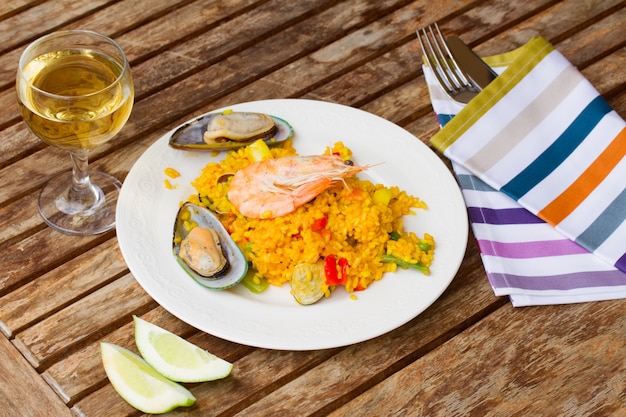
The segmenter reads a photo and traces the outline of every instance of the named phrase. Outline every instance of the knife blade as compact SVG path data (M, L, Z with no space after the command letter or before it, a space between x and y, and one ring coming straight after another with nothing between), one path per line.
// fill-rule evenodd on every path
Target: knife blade
M446 43L452 55L459 67L461 71L467 74L473 84L480 89L484 89L492 80L496 78L498 74L488 65L466 44L458 37L449 35L446 39Z

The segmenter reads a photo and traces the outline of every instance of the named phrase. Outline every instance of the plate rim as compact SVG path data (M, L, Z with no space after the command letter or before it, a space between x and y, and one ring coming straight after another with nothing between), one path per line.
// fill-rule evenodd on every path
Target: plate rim
M308 99L270 99L235 104L212 110L204 114L213 113L227 109L246 109L251 107L272 114L273 110L265 111L263 107L286 107L318 112L355 114L382 125L403 133L403 137L397 140L416 148L418 153L435 157L438 173L448 180L454 181L455 187L451 196L454 208L459 215L455 220L461 222L458 237L462 243L458 243L458 252L454 259L446 260L448 275L432 295L430 300L415 310L415 314L405 316L388 327L383 326L372 332L362 332L360 336L346 337L314 338L309 338L303 333L297 337L286 338L277 336L267 342L251 336L244 336L223 331L205 323L183 311L172 303L171 297L165 295L150 278L146 276L147 271L139 265L135 257L129 255L131 245L127 236L128 228L126 212L130 203L132 187L146 161L159 152L163 145L167 146L171 133L188 121L182 123L159 138L136 160L124 181L118 200L116 217L117 235L120 249L128 267L137 282L155 301L169 312L188 324L214 336L237 343L255 347L280 350L313 350L340 347L368 340L389 332L397 328L418 316L438 299L451 283L457 273L463 261L469 235L469 224L461 192L452 173L434 151L408 131L388 120L360 109L340 104ZM287 117L275 114L288 120L295 130L294 147L298 148L296 140L298 133L298 126ZM164 177L160 176L158 180L160 185L165 188L162 183ZM185 152L168 148L166 152ZM314 306L298 306L302 309L310 309ZM273 310L273 306L264 306L269 310ZM437 251L434 264L437 265ZM161 171L167 167L161 166ZM301 339L308 339L305 343Z

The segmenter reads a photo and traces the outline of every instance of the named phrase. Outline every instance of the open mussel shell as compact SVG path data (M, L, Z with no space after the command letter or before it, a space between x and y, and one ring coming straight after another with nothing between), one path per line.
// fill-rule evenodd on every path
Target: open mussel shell
M242 252L221 223L210 210L192 203L187 202L182 205L177 214L173 234L173 254L178 262L188 275L201 285L210 289L219 290L230 288L238 284L246 275L248 268L248 264ZM221 264L206 276L199 273L191 267L187 258L181 257L181 245L195 227L215 231L205 235L216 236L220 239L211 249L217 249L222 253L210 254L216 257L223 256L227 264Z
M253 135L249 140L229 140L207 143L204 138L204 134L214 117L225 113L210 113L198 117L184 124L174 131L170 137L169 144L173 148L185 150L204 151L220 151L240 148L251 144L257 140L262 139L269 145L282 142L293 137L294 131L290 124L286 121L275 116L268 115L274 122L276 129L272 132L264 136Z

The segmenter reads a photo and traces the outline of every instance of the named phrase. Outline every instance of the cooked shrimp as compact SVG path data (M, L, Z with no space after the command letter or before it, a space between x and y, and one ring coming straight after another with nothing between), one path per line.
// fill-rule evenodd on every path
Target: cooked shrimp
M355 175L369 167L348 165L339 156L331 155L321 155L319 156L292 156L266 160L254 163L236 172L231 181L228 192L228 199L240 213L247 217L266 219L279 217L290 213L299 207L313 199L336 182Z

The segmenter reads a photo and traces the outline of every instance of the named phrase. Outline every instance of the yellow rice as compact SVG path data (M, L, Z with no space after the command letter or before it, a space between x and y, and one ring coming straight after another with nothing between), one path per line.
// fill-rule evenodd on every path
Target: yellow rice
M218 178L225 173L233 173L252 162L244 149L228 152L222 161L209 163L193 184L202 199L192 195L189 199L197 203L205 202L216 213L259 276L268 280L271 285L280 286L289 280L294 266L300 263L317 263L329 255L346 259L348 263L346 288L348 292L367 288L371 283L382 278L385 272L396 271L396 263L383 263L381 259L384 254L392 255L410 263L421 262L427 269L432 264L435 244L432 236L425 234L421 239L412 232L403 232L402 215L413 214L412 208L426 208L425 203L394 186L388 187L354 177L347 179L348 188L340 183L323 192L313 200L289 214L275 219L253 219L240 215L227 199L228 182L218 182ZM282 144L271 148L273 158L297 154L289 140ZM333 153L341 155L343 159L350 159L352 152L339 141L333 147L325 150L326 154ZM386 205L374 199L374 191L387 187L391 194L391 201ZM316 230L314 223L323 217L327 218L326 230ZM392 232L398 233L401 238L394 240L389 238ZM427 243L427 250L420 249L420 243Z

